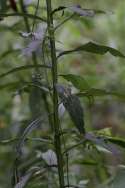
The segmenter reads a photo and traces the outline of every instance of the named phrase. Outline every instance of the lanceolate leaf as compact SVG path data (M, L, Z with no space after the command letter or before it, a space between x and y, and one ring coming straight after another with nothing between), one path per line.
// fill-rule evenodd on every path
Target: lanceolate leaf
M63 102L64 107L65 107L69 114L72 120L77 128L81 134L84 134L85 133L84 120L84 113L83 108L78 97L75 95L71 95L67 97L66 97L64 101Z
M11 139L1 140L0 141L0 145L8 145L12 144L18 140L17 138L9 138Z
M118 145L124 148L125 148L125 139L120 138L116 137L107 137L106 135L106 139L110 142L114 144Z
M90 97L93 96L93 97L100 96L109 96L107 95L111 96L109 95L114 96L115 96L121 99L125 99L125 95L124 92L110 91L105 90L101 89L92 88L88 90L84 92L84 91L77 94L77 95L81 97L84 96Z
M97 44L92 42L89 42L76 48L72 50L64 51L59 54L57 58L58 58L60 57L71 53L83 51L92 53L97 54L103 55L107 53L108 52L112 55L118 57L120 57L125 58L125 55L124 55L119 51L111 47Z
M59 75L61 76L68 81L70 81L75 87L81 91L87 90L90 89L90 88L87 82L82 76L70 74L66 74L68 75Z
M84 158L80 159L73 161L77 164L86 165L91 165L89 166L93 165L97 165L98 163L96 161L92 160L89 159L85 160L83 159Z
M22 145L23 147L24 142L26 139L28 134L30 134L39 124L42 120L39 118L36 119L28 125L21 136L17 145L17 152L20 153L21 151Z
M59 95L65 108L68 112L73 122L81 134L84 134L85 133L84 120L84 113L83 108L78 97L75 95L71 94L71 92L70 88L58 84L57 86L56 84L56 88Z
M34 16L35 18L35 19L45 22L46 22L46 19L42 18L38 16L35 16L32 14L16 13L10 13L6 14L4 13L0 13L0 17L4 18L5 17L9 17L13 16L11 17L15 16L14 17L18 16L21 17L25 17L29 18L34 19Z
M24 188L28 182L33 173L34 172L31 172L27 174L21 178L21 181L16 184L14 188Z
M22 66L11 69L11 70L0 75L0 78L2 78L11 74L25 70L32 69L36 67L35 65L24 65L26 66ZM37 67L38 67L41 68L39 67L44 68L52 68L50 66L44 65L37 65Z

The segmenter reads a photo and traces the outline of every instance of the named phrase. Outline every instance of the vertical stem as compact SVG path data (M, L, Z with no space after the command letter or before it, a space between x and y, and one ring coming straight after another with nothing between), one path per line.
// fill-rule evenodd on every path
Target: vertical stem
M32 55L32 60L35 66L35 70L37 74L39 71L38 67L37 66L37 58L35 52L33 52ZM30 27L29 23L28 18L24 16L24 21L27 32L30 32ZM23 0L20 0L20 3L21 11L26 14L27 12L27 11L24 5Z
M25 27L26 25L27 32L30 32L30 25L29 25L27 17L24 17ZM27 12L24 5L23 0L20 0L21 11L24 13L28 13Z
M51 0L46 0L47 10L47 16L48 32L50 40L51 55L52 65L52 69L53 93L53 107L54 113L53 117L54 121L54 125L55 139L55 146L57 158L58 165L58 169L59 181L60 188L64 188L64 178L63 163L63 159L61 149L61 144L60 131L59 126L58 109L58 95L55 87L58 81L57 68L56 52L55 43L54 32L53 19L51 3Z

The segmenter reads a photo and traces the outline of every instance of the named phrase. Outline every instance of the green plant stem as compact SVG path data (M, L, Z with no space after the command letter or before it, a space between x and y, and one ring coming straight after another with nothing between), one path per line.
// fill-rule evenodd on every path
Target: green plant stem
M58 95L55 87L58 81L57 68L56 52L55 43L54 32L53 19L51 3L51 0L46 0L47 10L47 19L48 31L50 43L51 53L52 66L52 70L53 88L53 106L54 114L53 112L54 126L53 124L55 136L54 139L56 140L54 140L56 152L58 165L58 169L59 181L60 188L64 188L64 177L63 164L63 160L61 148L61 144L60 131L59 126L58 109Z
M30 27L28 17L24 16L24 19L25 25L27 32L33 32L34 30L35 22L37 18L37 13L39 6L39 0L38 0L35 13L33 21L32 29L30 29ZM32 60L35 67L35 71L37 75L39 72L39 66L37 61L37 57L35 52L33 52L32 55ZM23 0L20 0L20 4L21 10L24 15L27 15L27 11L24 5L24 4ZM49 114L50 112L50 111L47 99L45 95L44 96L43 98L46 109L46 110L48 113ZM51 123L51 118L49 115L49 119L50 125ZM38 89L37 87L36 89Z
M27 31L28 32L30 32L30 26L28 20L29 19L25 16L24 15L24 20ZM27 14L27 12L23 3L23 0L20 0L20 2L21 10L23 14Z
M35 66L35 69L36 73L39 73L39 70L37 66L38 62L37 64L37 58L35 52L33 52L32 55L32 60ZM30 31L30 27L28 19L25 15L24 17L24 21L26 29L29 34ZM24 5L23 0L20 0L20 4L21 10L24 15L27 14L27 11ZM36 14L35 16L34 14L34 20L35 18Z

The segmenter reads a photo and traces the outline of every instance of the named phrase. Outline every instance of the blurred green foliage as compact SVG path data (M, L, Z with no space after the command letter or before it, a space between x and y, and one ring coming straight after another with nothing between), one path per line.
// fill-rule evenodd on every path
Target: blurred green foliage
M125 101L123 96L125 95L125 73L125 59L113 56L107 53L104 56L83 51L78 53L71 54L59 58L58 67L58 74L64 76L59 76L59 82L70 86L73 92L78 93L79 85L71 77L72 74L78 75L79 79L84 79L83 83L91 88L96 88L100 90L92 90L88 92L89 97L80 97L81 102L84 107L85 119L85 127L87 131L93 131L101 135L110 136L109 140L113 143L112 137L116 139L117 150L121 152L119 157L100 146L96 147L90 142L84 144L85 150L83 152L83 145L79 144L77 148L71 149L73 145L77 145L81 141L76 130L74 132L74 126L67 114L60 120L61 124L61 129L65 132L63 140L64 144L62 147L64 152L66 147L71 151L68 153L69 171L69 180L71 184L79 186L81 188L124 188L125 166L124 162L125 156L124 152L125 120ZM26 127L36 118L40 115L43 120L36 129L31 132L26 139L23 148L24 155L20 157L19 166L20 176L25 178L29 177L30 181L25 187L29 188L44 187L54 188L58 186L57 170L46 166L46 160L42 157L48 149L54 150L54 146L51 142L53 139L52 131L53 131L51 114L52 108L51 95L47 93L51 86L51 76L48 69L39 68L38 70L34 69L27 69L9 74L4 77L0 76L0 188L6 188L11 187L14 165L17 155L15 148L21 135ZM125 2L121 0L117 1L113 0L102 1L98 0L76 0L69 1L63 0L53 0L53 9L62 6L70 6L79 4L84 8L99 10L103 10L107 14L100 14L96 15L92 18L74 17L63 24L55 30L57 54L65 50L70 50L91 41L98 44L111 47L117 49L123 54L125 54L124 50L125 46L124 42L125 24ZM21 37L20 32L27 32L24 18L20 16L10 16L3 18L0 22L0 75L9 71L16 67L32 65L34 61L32 57L25 57L22 53L22 49L26 48L31 40ZM43 56L41 48L37 52L37 60L39 64L44 64L44 60L49 66L51 63L49 56L49 51L45 43L44 52L48 55ZM66 19L70 14L64 10L54 14L54 25L56 26ZM2 13L15 13L7 0L7 6L5 1L0 0L1 9L0 18ZM42 18L46 17L45 1L40 1L39 9L37 14ZM27 6L27 12L34 15L36 8L36 0ZM32 29L33 22L33 18L27 18L31 29ZM33 177L24 175L33 171L31 170L36 170ZM20 12L22 11L20 4L21 1L17 1L17 6ZM41 21L37 20L35 23L35 30ZM65 167L65 178L67 182L67 168ZM71 75L65 81L65 75ZM109 94L116 92L113 96ZM117 97L118 93L122 94ZM66 156L64 155L65 160L67 160ZM121 138L120 142L118 138Z

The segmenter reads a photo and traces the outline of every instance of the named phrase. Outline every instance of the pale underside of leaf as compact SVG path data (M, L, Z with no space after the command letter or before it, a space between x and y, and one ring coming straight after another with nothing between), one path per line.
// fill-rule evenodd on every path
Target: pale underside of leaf
M57 165L57 159L56 154L53 150L49 149L49 150L43 153L42 152L42 157L45 161L47 164L47 165L51 166L52 165Z
M29 124L26 128L21 136L17 145L17 152L20 153L21 153L21 150L25 140L27 138L27 134L28 136L35 128L39 126L39 124L42 122L41 118L38 118L36 119Z
M61 6L55 9L54 9L52 13L58 12L61 11L67 10L76 14L80 16L87 17L92 17L96 15L97 14L106 14L106 12L102 10L91 9L87 9L83 8L79 5L74 5L72 6L67 7L65 6Z
M25 186L32 175L33 172L31 172L27 174L21 178L21 181L16 184L14 188L21 188L25 187Z

